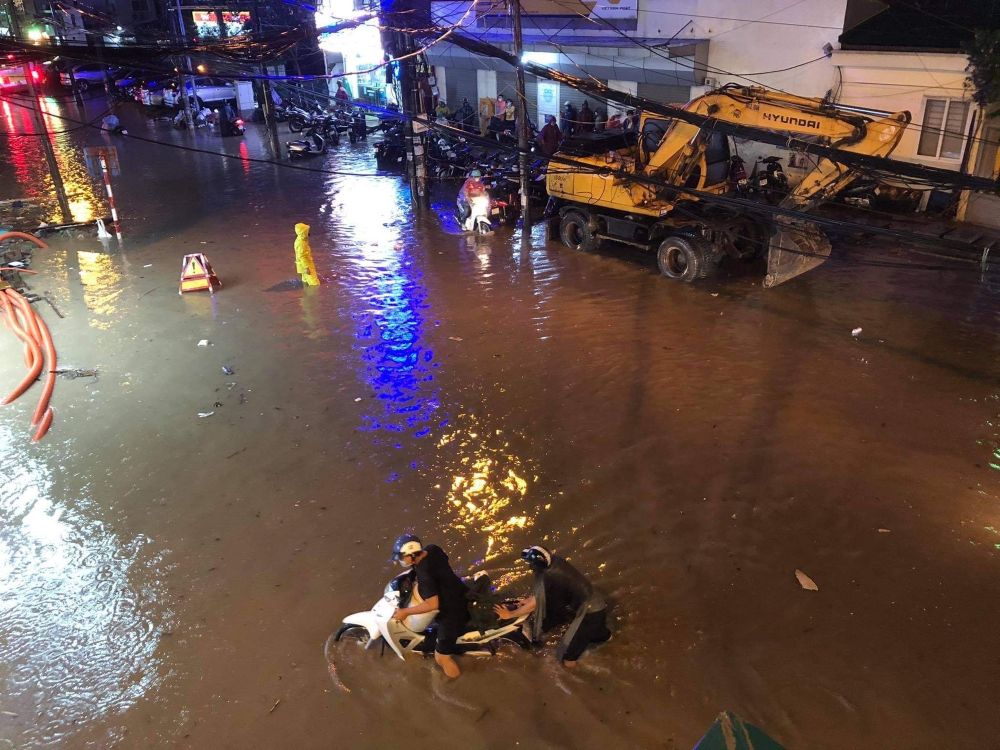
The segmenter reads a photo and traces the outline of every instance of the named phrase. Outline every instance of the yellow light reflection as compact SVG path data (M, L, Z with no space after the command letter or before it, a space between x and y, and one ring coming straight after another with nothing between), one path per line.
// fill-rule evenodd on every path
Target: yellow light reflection
M122 293L122 276L113 256L87 251L78 251L80 281L83 287L86 306L91 312L102 317L90 319L90 326L106 331L120 311L120 300Z
M479 565L492 562L514 564L515 538L524 543L523 532L532 528L536 521L537 507L529 498L532 481L530 468L499 430L489 431L475 427L475 417L461 414L455 421L459 426L446 433L439 439L437 447L453 467L441 513L440 524L465 538L465 545L481 556L472 564ZM502 587L525 572L515 569L494 579Z

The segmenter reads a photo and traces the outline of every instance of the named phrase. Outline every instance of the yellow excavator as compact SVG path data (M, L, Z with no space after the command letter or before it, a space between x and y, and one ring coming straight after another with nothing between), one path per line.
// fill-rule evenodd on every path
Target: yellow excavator
M756 210L742 199L743 180L734 179L729 136L719 130L645 112L632 133L607 133L568 140L548 169L546 181L551 211L558 216L560 240L571 248L588 251L612 241L656 251L659 268L668 277L690 282L710 275L724 256L750 260L768 251L766 287L778 285L824 262L831 252L829 240L813 224L799 215ZM719 121L774 131L844 151L874 156L888 156L899 142L911 118L909 112L890 113L832 103L754 87L728 85L690 101L684 109ZM857 170L821 157L810 172L781 198L778 208L802 213L833 197L859 175ZM712 196L725 196L741 200L711 200Z

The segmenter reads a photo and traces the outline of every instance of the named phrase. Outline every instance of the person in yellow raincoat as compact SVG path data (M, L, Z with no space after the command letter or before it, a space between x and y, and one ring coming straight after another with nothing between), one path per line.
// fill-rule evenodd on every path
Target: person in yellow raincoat
M297 223L295 227L296 239L294 243L296 270L300 275L304 285L320 285L308 238L310 229L309 225L302 223Z

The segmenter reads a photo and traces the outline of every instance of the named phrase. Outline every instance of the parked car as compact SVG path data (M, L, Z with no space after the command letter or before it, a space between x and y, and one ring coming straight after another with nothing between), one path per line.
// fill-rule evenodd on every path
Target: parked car
M0 93L5 93L19 91L27 87L24 74L23 68L19 67L7 68L0 69Z
M236 99L236 88L233 82L210 77L195 77L194 82L194 92L197 96L199 107ZM179 85L175 79L164 90L163 103L170 106L180 103ZM191 94L191 82L189 78L186 86Z
M85 91L91 87L101 87L107 77L107 73L105 67L99 64L88 63L75 66L72 69L78 90ZM69 71L65 71L60 74L60 81L63 86L70 87L72 83Z

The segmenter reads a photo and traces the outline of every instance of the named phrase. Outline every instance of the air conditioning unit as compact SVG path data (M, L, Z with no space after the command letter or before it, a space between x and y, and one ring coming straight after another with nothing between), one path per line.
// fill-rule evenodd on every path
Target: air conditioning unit
M703 85L710 89L714 89L718 87L719 83L718 78L709 77L705 77L704 80Z

